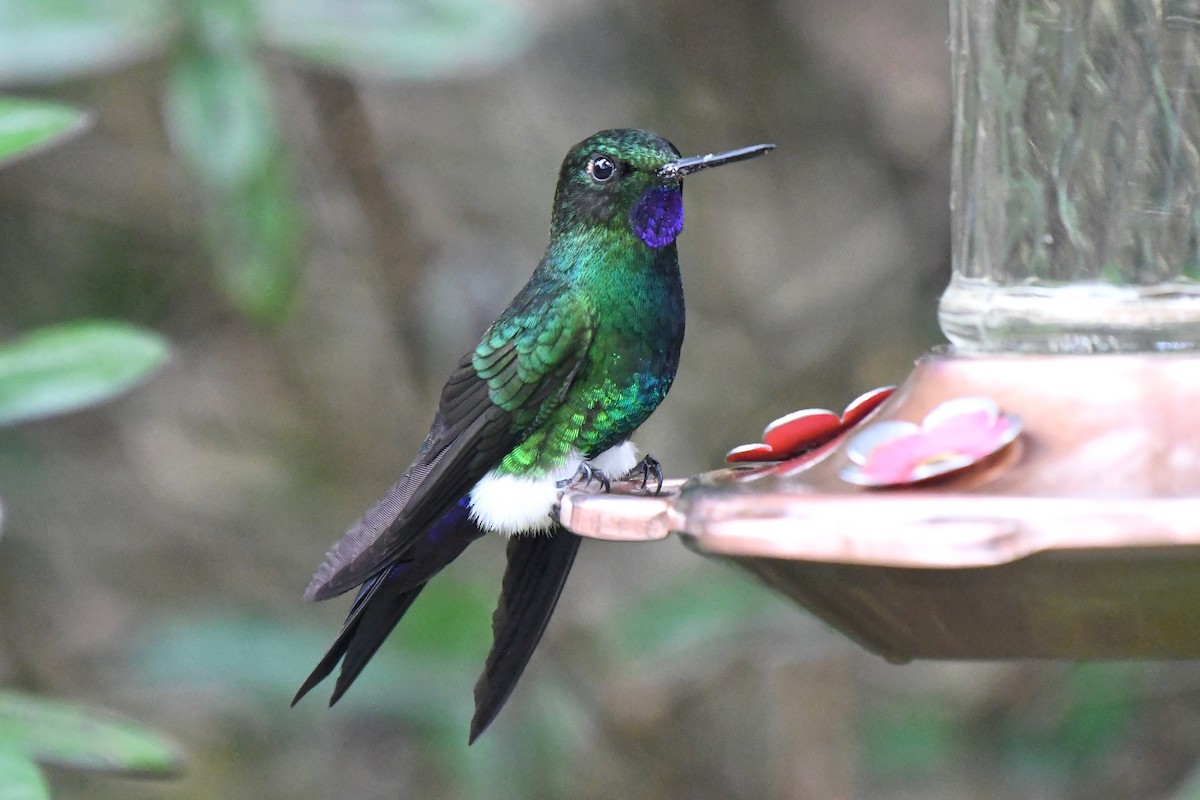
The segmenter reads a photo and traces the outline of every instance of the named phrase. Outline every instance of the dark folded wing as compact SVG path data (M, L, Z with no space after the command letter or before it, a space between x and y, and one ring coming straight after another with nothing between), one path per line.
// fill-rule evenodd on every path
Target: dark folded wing
M586 360L593 329L590 305L562 291L546 300L546 290L525 289L506 314L494 323L477 349L463 358L444 388L433 427L416 461L390 491L329 551L305 592L306 599L322 600L358 586L403 555L424 529L440 518L557 407Z
M466 503L462 502L452 509L419 539L405 556L385 572L381 572L363 584L336 639L296 694L293 705L332 672L340 660L342 665L330 702L331 706L344 694L407 611L428 581L444 567L458 557L469 544L484 534L470 519Z

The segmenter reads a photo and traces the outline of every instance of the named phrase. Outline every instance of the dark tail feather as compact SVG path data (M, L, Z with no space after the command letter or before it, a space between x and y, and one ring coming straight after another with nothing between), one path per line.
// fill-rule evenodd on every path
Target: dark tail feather
M301 687L292 702L293 706L313 688L329 675L341 660L342 665L329 705L336 703L351 685L407 611L429 580L464 551L466 547L484 533L469 519L467 504L463 502L456 506L412 547L401 562L394 564L385 572L367 581L357 595L339 635Z
M494 641L483 672L474 689L476 711L472 721L469 742L473 743L492 722L510 695L544 632L569 573L581 541L579 537L556 525L552 535L513 536L507 547L507 568L503 579L500 600L493 617Z
M313 688L329 676L356 641L356 636L377 593L390 589L388 580L379 576L367 582L359 592L338 636L300 688L290 704L294 706ZM396 624L420 591L423 584L414 589L396 594L391 602L385 604L391 608L398 608L399 613L392 625ZM372 649L371 654L375 652L390 628L387 630ZM365 658L355 672L356 676L365 664ZM338 698L344 692L334 691ZM343 682L339 676L339 685ZM336 696L329 704L336 701ZM378 613L372 617L378 618ZM357 650L362 651L361 645Z
M427 584L421 584L413 589L397 593L387 592L366 606L345 646L341 668L329 701L330 706L334 705L349 688Z

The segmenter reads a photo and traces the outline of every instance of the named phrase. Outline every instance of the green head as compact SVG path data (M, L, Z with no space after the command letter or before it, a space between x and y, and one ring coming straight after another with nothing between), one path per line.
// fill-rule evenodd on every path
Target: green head
M753 157L773 149L773 144L758 145L724 153L683 159L678 150L667 140L651 132L634 129L613 129L599 132L572 147L563 162L556 190L551 228L552 238L571 231L600 228L619 235L634 235L652 249L673 243L683 227L682 180L685 175L709 167Z

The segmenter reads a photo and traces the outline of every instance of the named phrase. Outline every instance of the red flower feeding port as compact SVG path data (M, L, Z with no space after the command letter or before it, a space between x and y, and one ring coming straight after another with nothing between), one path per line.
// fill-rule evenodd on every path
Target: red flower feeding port
M841 415L825 409L805 409L788 414L769 423L764 430L763 442L736 446L725 455L728 463L746 463L789 460L805 456L816 456L821 447L837 439L861 422L894 392L894 387L882 387L863 394L850 403Z

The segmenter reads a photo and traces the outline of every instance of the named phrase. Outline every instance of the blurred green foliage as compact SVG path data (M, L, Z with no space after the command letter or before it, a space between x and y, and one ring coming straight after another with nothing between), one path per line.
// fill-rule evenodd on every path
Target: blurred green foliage
M145 56L159 46L172 25L169 8L156 0L46 0L5 0L0 6L0 82L8 84L44 84L107 70Z
M218 281L238 308L259 322L278 323L288 314L297 283L304 225L287 148L277 122L267 60L272 48L323 68L429 79L521 51L530 30L510 6L472 0L358 5L356 14L344 5L311 0L283 4L248 0L145 2L141 0L0 0L0 84L48 84L91 76L165 51L170 55L161 104L171 147L203 195L206 218L202 228ZM486 765L495 773L500 761L482 746L468 760L456 740L470 714L468 687L481 657L471 646L484 639L491 601L460 585L438 583L408 623L408 647L385 652L372 671L425 676L420 685L401 683L408 691L382 691L389 704L369 703L372 713L388 713L432 730L430 757L474 786L475 796L487 797ZM40 329L0 348L0 426L81 409L123 392L165 361L169 349L159 337L120 323L85 322ZM9 693L0 697L0 798L48 797L37 761L131 773L165 773L180 766L174 749L152 733L64 704ZM182 621L155 637L135 664L148 683L164 674L202 684L217 683L283 708L301 676L293 673L325 645L327 631L290 631L263 620L243 618ZM31 153L79 132L88 114L59 104L25 98L0 98L0 163ZM366 706L369 685L348 698L344 707ZM477 627L460 624L459 617L480 621Z
M532 40L532 29L527 18L510 4L475 0L437 0L433 2L396 2L355 5L324 0L258 0L254 3L260 37L266 44L324 68L381 78L436 79L519 55Z
M413 740L424 762L434 768L442 784L453 787L454 797L487 800L499 797L557 797L569 784L573 745L594 709L580 708L581 698L549 679L526 680L520 690L531 700L505 712L520 720L502 735L485 736L469 749L463 746L473 710L471 691L487 652L496 588L461 578L452 569L428 587L352 688L332 710L323 707L319 691L292 710L287 706L314 659L330 642L330 631L315 625L285 626L275 620L241 614L180 617L149 631L129 648L122 666L149 693L170 693L175 687L230 698L284 725L298 714L319 715L328 725L348 718L362 722L383 719L414 733ZM670 583L614 615L604 639L617 645L600 653L615 664L631 662L668 664L686 649L690 658L714 651L728 639L729 629L749 626L766 611L784 603L731 572L720 570L711 581ZM526 707L539 709L536 715L520 713Z
M680 652L722 639L747 621L779 607L780 600L740 577L723 570L713 574L704 581L677 581L653 587L639 602L635 613L619 615L612 624L612 637L627 657L656 659L673 652Z
M339 703L338 709L402 719L414 724L462 734L472 712L469 691L482 662L494 598L477 584L455 580L452 574L429 584L400 627L401 633L388 639L355 686ZM165 688L176 685L209 686L244 697L246 702L294 715L287 707L314 660L331 642L331 631L316 625L285 627L275 621L247 615L217 615L179 618L148 634L130 648L127 666L147 684ZM299 709L322 709L318 694Z
M0 345L0 426L56 415L97 404L125 391L164 363L169 348L159 336L120 323L84 322L39 329L12 343ZM129 775L160 775L178 772L183 762L175 747L157 734L93 709L12 692L0 692L0 799L15 800L49 798L49 790L36 764L41 763ZM0 164L51 145L80 128L85 115L70 108L34 100L0 99Z
M995 769L998 775L1022 776L1052 785L1068 785L1079 776L1095 773L1129 739L1143 713L1144 668L1133 663L1103 662L1059 666L1060 679L1042 686L1030 685L1023 706L978 716L962 704L924 695L870 709L863 715L858 731L864 769L875 782L901 784L937 783L957 765L982 750L991 760L980 769Z
M484 659L494 597L477 583L456 580L451 573L430 584L392 637L388 639L353 688L332 710L325 707L318 692L293 710L288 705L315 658L330 644L331 631L315 625L283 626L278 621L240 614L176 619L148 633L130 648L125 666L149 692L170 692L174 686L234 698L282 724L319 715L327 725L344 719L383 720L415 733L414 741L422 760L433 768L442 784L453 787L457 797L485 800L495 797L498 783L514 796L538 797L546 772L516 768L522 750L537 750L540 758L568 762L568 737L544 732L564 717L550 710L510 737L485 737L469 750L463 746L473 710L470 691ZM541 701L543 688L528 682Z
M0 96L0 164L38 151L74 134L86 125L88 117L84 112L61 104L40 100Z
M29 761L128 776L168 776L183 769L183 759L176 746L158 734L102 711L75 704L35 697L13 692L0 692L0 754L19 754ZM0 787L6 783L0 775Z
M5 800L47 800L51 795L43 775L35 762L20 752L0 749L0 799Z
M936 779L962 752L955 749L961 741L962 728L956 725L952 713L943 705L924 698L918 701L905 702L866 716L860 730L860 743L865 769L876 781L887 782Z
M36 330L15 341L0 345L0 426L77 410L109 399L127 390L165 362L169 351L166 342L156 335L122 323L92 321L70 323Z
M518 53L529 39L529 28L512 6L477 0L440 0L436 2L332 3L325 0L176 0L161 3L144 0L0 0L0 84L50 82L92 75L164 50L171 54L162 105L173 150L204 191L206 242L218 281L238 309L261 324L279 324L291 309L297 284L304 225L285 142L279 130L268 72L271 52L282 53L322 69L424 79L440 77ZM42 125L65 125L50 109L41 108ZM6 136L0 129L0 158Z
M66 703L9 692L0 692L0 798L48 798L50 794L36 764L40 762L81 769L137 776L174 774L182 768L182 759L175 746L156 733L97 711ZM159 364L166 351L161 341L149 334L120 326L93 324L38 331L17 344L0 348L0 425L62 413L100 402L123 390ZM124 363L123 353L133 351L133 359ZM149 359L142 357L148 349L154 351Z
M1115 748L1131 731L1139 713L1138 696L1141 690L1139 665L1130 663L1088 663L1070 666L1060 694L1042 708L1042 713L1031 718L1016 716L999 720L990 732L1002 757L1014 768L1055 775L1060 780L1092 769L1111 754Z
M162 364L169 351L164 341L153 334L119 323L89 322L40 329L13 343L0 346L0 425L9 425L72 411L102 402L124 391ZM0 799L49 798L49 792L36 763L42 762L81 769L131 775L169 775L180 770L183 762L176 748L158 734L91 709L11 692L0 692Z

